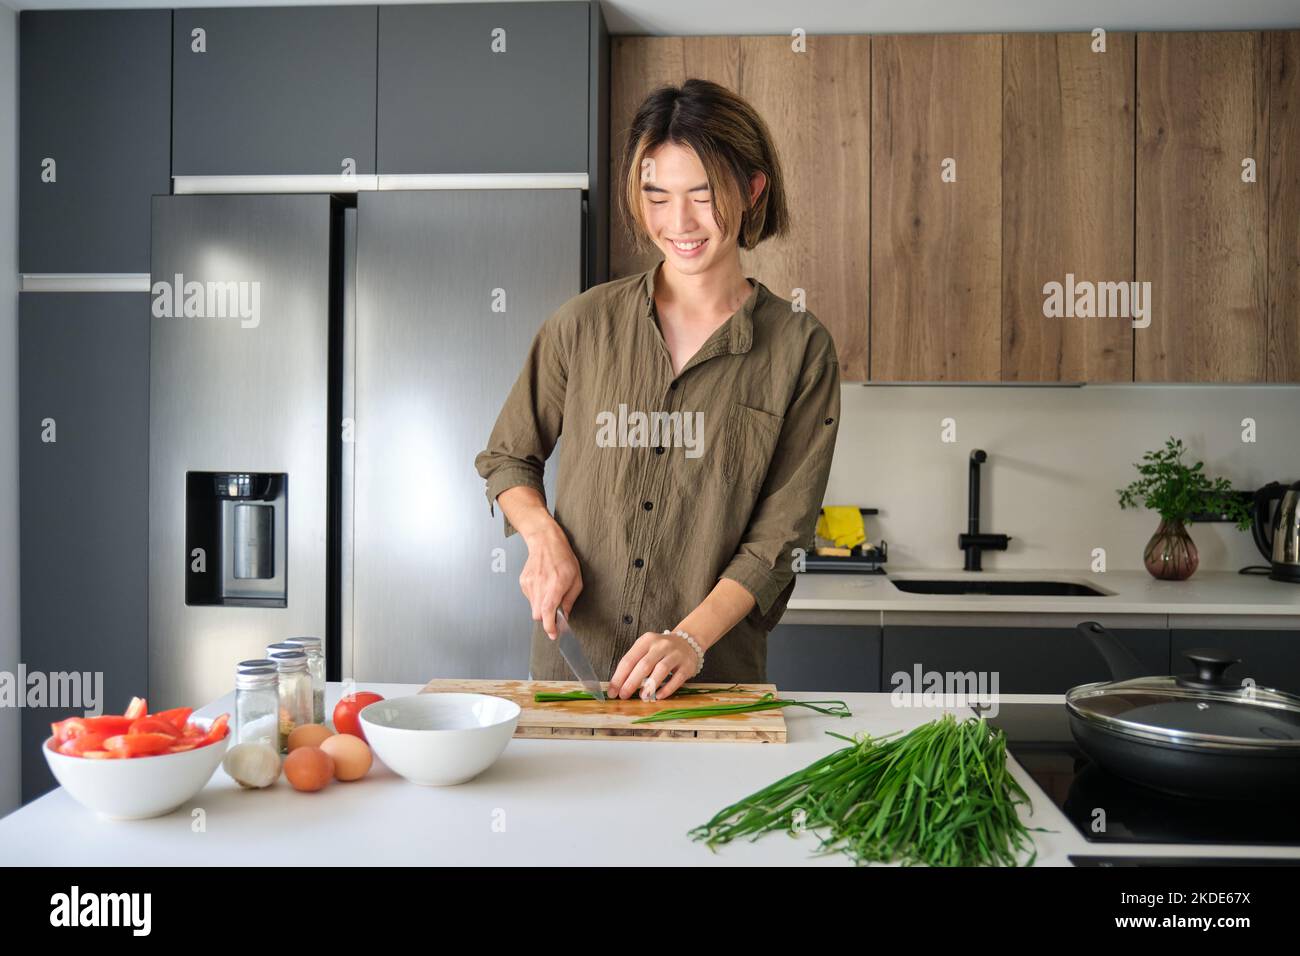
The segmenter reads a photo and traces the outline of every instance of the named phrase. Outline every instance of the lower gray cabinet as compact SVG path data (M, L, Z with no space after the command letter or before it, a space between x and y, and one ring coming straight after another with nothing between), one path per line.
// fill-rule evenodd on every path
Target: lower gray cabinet
M26 802L55 786L40 748L52 721L84 712L97 692L104 713L121 712L132 697L147 692L148 367L150 343L150 301L147 293L22 293L19 297L19 407L21 655L30 689L33 677L41 674L60 699L22 709L22 795Z
M1274 688L1300 695L1300 627L1292 629L1176 629L1172 631L1171 654L1174 671L1178 673L1191 672L1193 668L1184 655L1189 649L1212 648L1227 652L1241 661L1227 670L1225 676L1239 682L1249 677L1258 686Z
M1086 638L1072 628L886 625L883 630L881 691L890 692L896 685L892 676L904 672L911 681L917 667L926 671L997 672L997 693L1061 693L1078 684L1112 679L1104 661ZM1169 630L1154 629L1110 629L1117 639L1136 655L1148 675L1169 673Z
M768 634L767 679L782 691L845 692L876 692L880 684L881 627L877 626L859 626L804 624L781 624Z

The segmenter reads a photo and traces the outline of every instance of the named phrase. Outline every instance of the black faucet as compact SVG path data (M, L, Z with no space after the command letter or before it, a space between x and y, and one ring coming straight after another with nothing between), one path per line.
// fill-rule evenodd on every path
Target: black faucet
M983 549L1006 550L1011 537L1005 534L981 533L979 529L980 483L980 465L987 460L987 453L980 448L971 452L969 465L968 514L968 533L959 534L959 548L965 551L965 571L982 571L981 558Z

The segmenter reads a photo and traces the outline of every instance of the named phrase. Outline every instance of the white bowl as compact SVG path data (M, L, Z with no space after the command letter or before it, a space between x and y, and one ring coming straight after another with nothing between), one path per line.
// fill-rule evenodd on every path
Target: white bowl
M367 740L378 758L397 774L414 783L427 786L447 786L466 782L486 770L502 753L512 736L521 713L519 705L505 698L473 693L426 693L380 701L367 705L358 714Z
M53 736L43 743L42 750L54 777L73 799L104 817L119 820L143 819L163 815L176 809L202 790L220 764L229 744L231 733L226 738L213 744L178 753L119 759L97 759L65 755L52 748ZM192 723L205 728L210 727L211 719L194 717Z

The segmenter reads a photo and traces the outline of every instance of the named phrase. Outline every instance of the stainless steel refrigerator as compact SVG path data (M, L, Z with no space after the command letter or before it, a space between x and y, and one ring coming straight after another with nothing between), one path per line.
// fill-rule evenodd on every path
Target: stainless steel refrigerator
M517 582L526 552L518 538L504 540L500 513L491 516L474 463L538 327L557 307L582 290L584 219L582 192L571 188L360 192L352 201L325 195L195 195L154 197L151 367L149 693L156 706L196 705L229 691L237 661L262 655L266 644L305 633L325 638L330 676L365 681L421 682L434 677L526 677L531 621Z

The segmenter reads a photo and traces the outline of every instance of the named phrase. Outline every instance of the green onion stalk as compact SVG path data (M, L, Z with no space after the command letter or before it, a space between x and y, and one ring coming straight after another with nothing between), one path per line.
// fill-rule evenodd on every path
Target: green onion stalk
M847 717L853 716L844 701L835 700L800 701L776 698L772 692L767 692L747 702L710 704L691 707L663 709L653 714L632 720L631 723L643 723L690 719L696 719L795 707L802 707L828 716ZM594 700L594 696L585 691L536 692L534 702L557 702L579 700ZM675 692L674 697L707 694L736 692L737 684L729 688L681 688Z
M829 734L850 744L718 812L709 822L691 830L689 835L712 849L745 836L752 841L775 829L794 835L807 828L821 838L817 856L843 852L858 864L895 862L905 865L958 866L1019 865L1022 856L1028 852L1027 866L1037 859L1031 832L1047 832L1022 823L1017 807L1030 804L1027 794L1006 768L1006 736L975 717L959 722L950 713L898 737L899 732L876 737Z

